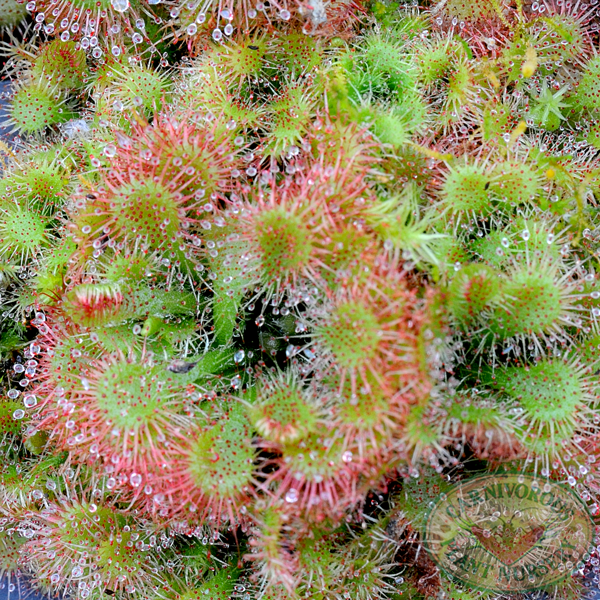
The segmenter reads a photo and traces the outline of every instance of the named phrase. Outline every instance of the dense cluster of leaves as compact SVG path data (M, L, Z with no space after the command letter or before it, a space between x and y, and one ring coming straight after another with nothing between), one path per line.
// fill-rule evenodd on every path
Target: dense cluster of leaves
M33 0L25 6L13 0L0 1L0 24L4 29L5 76L11 80L10 123L17 137L2 146L3 170L0 187L0 568L14 589L23 574L45 593L80 599L358 600L524 598L467 589L442 573L422 548L424 510L448 485L480 473L514 470L567 485L596 517L600 512L600 381L600 13L598 5L551 0L529 4L519 0L444 0L427 6L353 0L271 1L254 5L246 0ZM594 552L545 597L576 600L600 562Z

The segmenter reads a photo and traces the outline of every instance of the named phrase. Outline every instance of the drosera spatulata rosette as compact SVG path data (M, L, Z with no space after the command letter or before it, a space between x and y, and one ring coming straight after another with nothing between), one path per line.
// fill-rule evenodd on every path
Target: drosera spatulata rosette
M233 2L33 0L24 7L0 6L10 92L8 121L16 137L11 147L0 143L0 570L16 594L23 574L41 592L84 600L201 600L345 600L524 599L514 588L498 594L473 589L441 571L425 547L428 510L459 482L508 470L536 478L540 486L562 484L594 517L600 515L598 365L600 355L598 55L598 7L555 2L443 1L408 7L385 1ZM586 585L597 586L597 550L591 549L540 594L575 600ZM15 27L22 12L29 22L20 41Z

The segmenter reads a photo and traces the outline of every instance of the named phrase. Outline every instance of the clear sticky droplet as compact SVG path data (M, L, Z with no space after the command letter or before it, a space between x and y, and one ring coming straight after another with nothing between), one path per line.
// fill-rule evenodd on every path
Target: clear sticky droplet
M295 503L299 500L299 495L297 490L293 488L292 488L286 493L285 497L285 501L288 503Z
M111 4L113 8L115 11L123 13L129 9L130 5L130 4L129 0L111 0Z
M36 396L32 394L27 394L29 395L24 396L23 402L26 408L32 408L36 406L37 404L37 400Z

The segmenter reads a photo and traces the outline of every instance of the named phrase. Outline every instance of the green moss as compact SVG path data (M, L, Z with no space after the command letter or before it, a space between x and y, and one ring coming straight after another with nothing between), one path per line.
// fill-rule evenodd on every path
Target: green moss
M563 98L568 89L567 85L557 91L550 90L545 82L541 92L532 103L532 107L529 114L530 118L539 126L549 131L554 131L558 129L567 118L568 112L571 108L571 103Z

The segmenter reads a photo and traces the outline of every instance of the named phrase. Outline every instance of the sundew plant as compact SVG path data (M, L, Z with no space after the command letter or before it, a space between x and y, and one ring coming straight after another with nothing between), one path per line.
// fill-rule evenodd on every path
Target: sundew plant
M421 0L406 4L378 0L0 0L0 53L11 94L6 106L11 136L0 144L0 577L14 600L26 587L65 600L576 600L599 588L600 534L557 581L532 591L490 591L466 585L438 565L425 546L427 513L447 488L476 476L504 472L526 475L537 486L562 485L600 527L600 6L597 0Z

